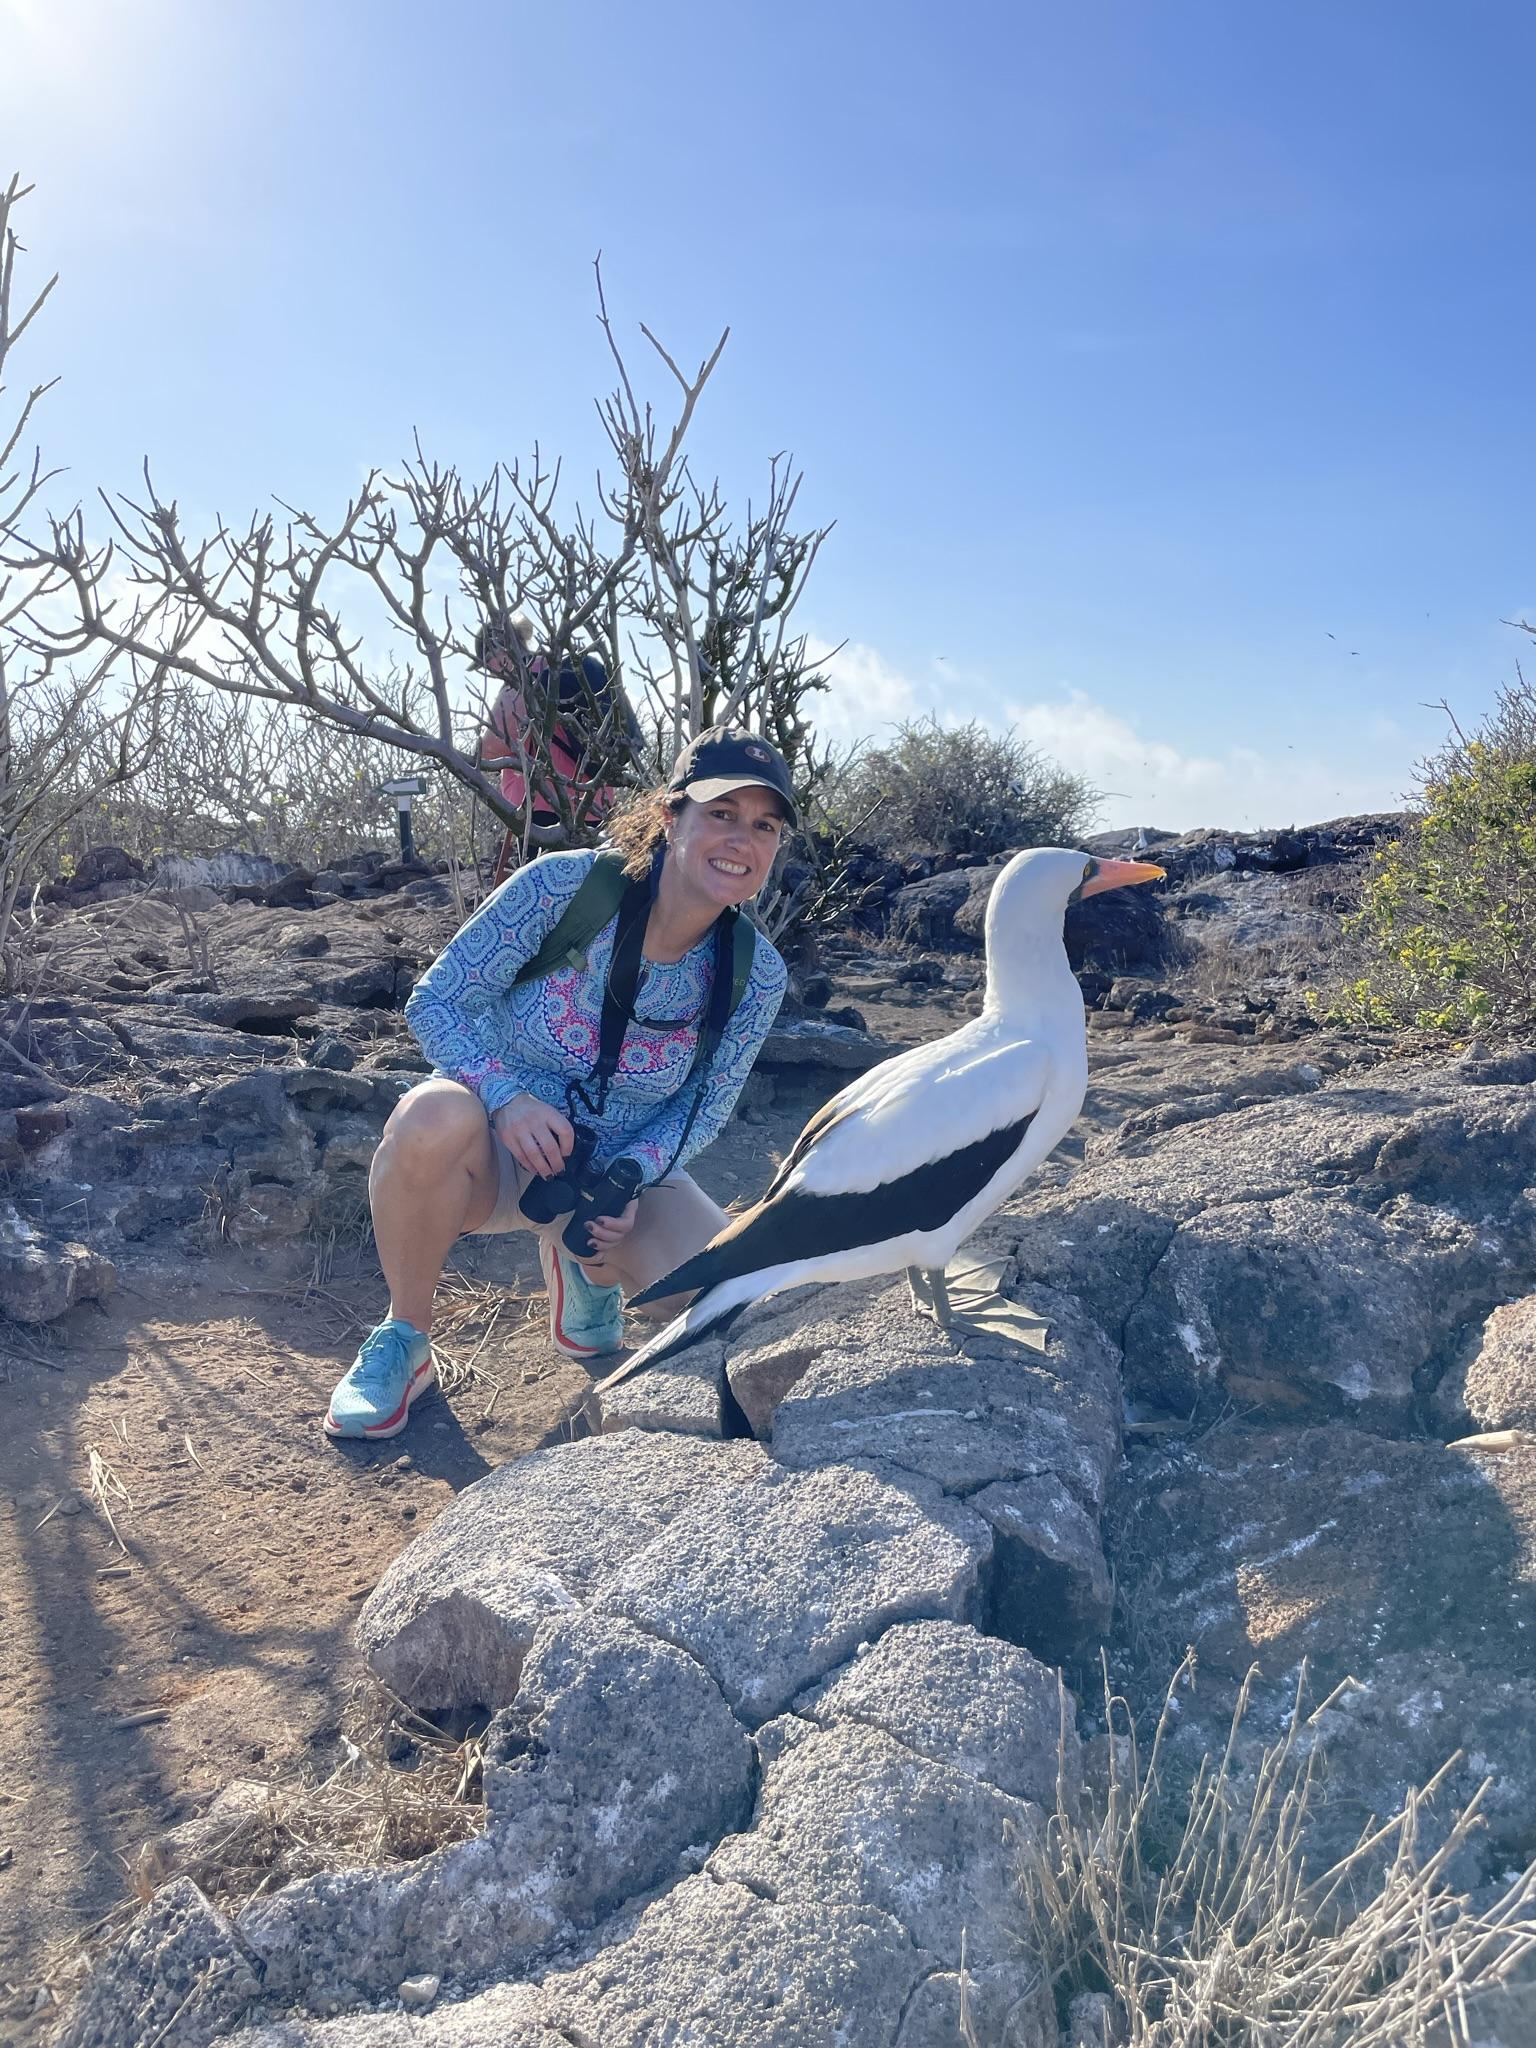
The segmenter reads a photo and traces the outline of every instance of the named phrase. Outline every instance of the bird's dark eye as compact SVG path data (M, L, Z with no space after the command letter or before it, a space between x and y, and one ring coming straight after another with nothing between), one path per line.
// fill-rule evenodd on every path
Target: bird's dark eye
M1097 871L1097 861L1090 859L1086 864L1083 873L1082 880L1085 882L1093 877Z

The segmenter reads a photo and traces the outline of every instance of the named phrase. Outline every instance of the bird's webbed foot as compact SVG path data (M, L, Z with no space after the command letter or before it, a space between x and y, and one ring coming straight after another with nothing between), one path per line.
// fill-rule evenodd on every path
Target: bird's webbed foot
M908 1267L906 1271L913 1308L916 1313L932 1317L942 1330L951 1331L954 1321L945 1274L942 1270Z

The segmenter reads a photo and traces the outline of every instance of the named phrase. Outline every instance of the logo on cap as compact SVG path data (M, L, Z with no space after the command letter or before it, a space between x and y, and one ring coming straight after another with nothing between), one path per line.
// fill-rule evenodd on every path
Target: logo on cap
M754 743L748 743L743 750L750 759L762 762L770 762L772 758L768 751L761 746Z

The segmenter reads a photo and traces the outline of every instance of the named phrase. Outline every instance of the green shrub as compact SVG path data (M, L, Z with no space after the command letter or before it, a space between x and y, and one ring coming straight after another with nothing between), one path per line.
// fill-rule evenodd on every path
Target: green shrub
M1354 931L1365 947L1365 973L1331 995L1325 1011L1331 1021L1378 1026L1401 1024L1459 1032L1485 1025L1516 1030L1536 1023L1536 692L1523 678L1502 693L1487 720L1469 736L1452 720L1452 737L1422 768L1415 810L1401 838L1376 854Z
M827 794L827 808L837 829L897 853L926 852L991 856L1029 845L1073 844L1091 822L1100 796L1085 780L1048 759L1012 732L996 733L977 722L947 727L931 717L901 725L889 745L861 752L843 771Z

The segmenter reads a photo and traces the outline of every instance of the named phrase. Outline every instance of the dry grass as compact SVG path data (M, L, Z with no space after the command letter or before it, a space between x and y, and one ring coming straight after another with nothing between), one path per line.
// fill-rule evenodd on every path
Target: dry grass
M1062 1782L1041 1850L1028 1858L1021 1876L1031 1935L1061 1996L1107 1992L1117 2013L1122 2048L1388 2048L1470 2043L1469 2002L1508 1982L1536 1953L1536 1865L1488 1905L1477 1908L1451 1885L1448 1872L1479 1823L1479 1794L1453 1821L1438 1848L1421 1852L1419 1816L1451 1765L1383 1825L1373 1825L1345 1858L1312 1877L1303 1847L1318 1755L1298 1694L1288 1725L1251 1771L1236 1761L1250 1687L1241 1690L1224 1754L1206 1758L1186 1797L1173 1801L1163 1786L1163 1749L1193 1657L1175 1675L1145 1755L1125 1703L1104 1682L1109 1761L1106 1785L1079 1811Z
M117 1473L94 1445L88 1448L89 1491L92 1499L103 1516L119 1549L126 1554L127 1547L117 1527L112 1510L114 1501L127 1506L131 1511L133 1504L128 1489Z
M338 1252L355 1253L372 1244L372 1219L365 1174L331 1177L313 1216L309 1236L313 1256L308 1286L315 1291L326 1288L334 1276Z
M489 1400L487 1414L505 1388L505 1382L478 1363L503 1317L509 1312L518 1317L526 1311L524 1301L508 1295L503 1287L482 1282L453 1269L444 1274L435 1296L433 1312L433 1350L437 1361L439 1386L444 1395L450 1397L476 1385L489 1391Z
M1335 941L1319 941L1298 934L1242 945L1223 931L1204 936L1186 932L1184 982L1196 999L1214 1004L1237 1000L1250 993L1298 991L1315 983L1332 959Z
M484 1728L455 1732L423 1718L370 1679L356 1685L345 1707L341 1731L342 1762L323 1776L312 1774L252 1792L251 1798L146 1842L126 1864L131 1895L64 1952L50 1958L49 1979L60 1988L78 1979L94 1957L122 1937L156 1889L178 1876L190 1876L218 1908L233 1916L254 1900L306 1876L352 1868L398 1866L479 1834L484 1824L481 1783Z

